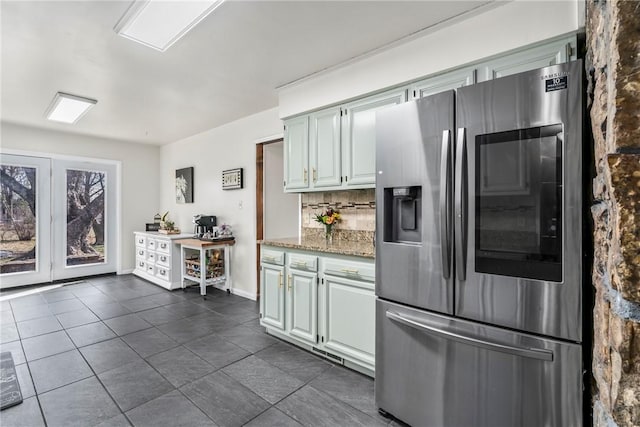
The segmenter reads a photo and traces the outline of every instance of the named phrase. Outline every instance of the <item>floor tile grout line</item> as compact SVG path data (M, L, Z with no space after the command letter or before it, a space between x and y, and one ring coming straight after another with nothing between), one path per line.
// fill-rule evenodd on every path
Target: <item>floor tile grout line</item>
M93 375L107 394L112 401L115 406L125 417L129 421L125 414L117 403L115 399L100 378L97 372L96 372L80 349L81 348L77 348L77 350L91 371L92 371ZM134 424L130 422L131 426ZM100 423L95 424L93 425L97 425Z
M215 369L212 373L222 371L221 373L232 380L237 383L242 387L266 402L270 406L250 420L245 422L249 422L262 414L270 409L275 407L276 410L279 410L276 405L299 390L307 385L314 388L314 390L324 394L337 401L343 403L359 413L366 415L371 419L371 415L365 413L354 407L350 405L346 402L342 400L329 395L325 392L312 386L310 383L327 371L327 369L331 369L339 365L335 365L328 360L318 356L311 352L305 349L298 349L305 353L327 364L327 368L307 380L302 382L302 385L289 393L283 397L273 404L267 401L259 395L250 389L241 382L232 377L222 370L225 368L241 361L247 358L252 355L255 355L261 351L265 350L279 342L280 342L284 345L291 346L291 344L286 341L282 340L272 336L268 334L261 328L255 328L255 319L251 319L243 321L233 321L233 326L230 326L230 328L235 328L240 326L244 326L246 328L258 333L264 334L272 338L276 338L273 342L264 347L259 350L255 351L249 350L243 347L238 345L231 341L228 341L227 337L221 334L224 330L216 332L212 332L201 337L196 337L193 339L184 343L177 341L173 338L165 333L159 328L162 326L168 324L174 321L174 320L160 324L154 325L153 324L147 329L154 328L161 334L166 336L177 344L177 346L143 357L125 341L121 338L126 335L120 336L116 334L116 337L110 338L111 339L119 338L126 346L130 348L142 359L156 372L166 381L168 381L147 359L152 357L163 352L169 351L176 348L181 347L185 348L191 353L200 358L197 354L187 347L185 346L192 341L195 341L203 338L209 335L214 335L219 338L241 348L246 351L248 351L247 355L233 362L219 368L217 369L215 365L211 365L207 360L203 359L207 364ZM223 313L217 312L212 308L216 307L209 307L204 305L194 304L202 307L208 311L224 318L228 318L228 315ZM174 304L187 303L194 303L187 298L183 298L183 301L179 302L171 302L167 304L164 304L154 308L163 307ZM184 393L180 389L198 380L198 379L192 381L182 385L178 387L171 385L174 390L179 390L184 397ZM185 320L202 314L203 315L207 313L198 313L191 316L181 317L177 320ZM105 322L105 321L110 319L105 319L99 318L98 322L99 321L103 323L107 328L115 333ZM124 415L128 422L132 422L126 415L126 413L121 410L119 411ZM99 379L93 368L87 363L90 368L92 373ZM276 366L270 364L268 361L261 359L264 362L272 366L277 369L281 369ZM83 347L79 347L71 340L74 345L74 348L79 350ZM70 338L66 328L63 326L66 335ZM90 345L106 341L107 340L103 340L95 343L89 344ZM249 313L256 313L251 310L245 310ZM228 306L232 305L231 301L227 302ZM101 381L99 381L102 387L106 389ZM110 393L107 392L113 401L114 400ZM90 311L95 314L91 308L87 307ZM189 401L195 404L195 402L193 402L186 396ZM135 314L140 312L134 312L128 314ZM114 302L120 303L120 299ZM86 358L82 355L82 356L86 363ZM131 333L140 332L141 331L135 331ZM21 345L22 347L22 339L20 339ZM203 411L196 405L201 412ZM152 308L146 309L151 311ZM39 396L37 392L35 396ZM148 403L148 401L140 405ZM83 300L82 303L86 306ZM207 416L208 419L212 419L211 418ZM120 317L119 315L114 317Z

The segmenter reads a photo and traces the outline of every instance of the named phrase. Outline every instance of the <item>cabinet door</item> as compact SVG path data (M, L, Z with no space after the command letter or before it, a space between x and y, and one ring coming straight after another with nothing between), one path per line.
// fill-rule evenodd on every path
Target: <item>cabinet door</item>
M358 360L369 366L373 366L375 361L375 296L373 283L363 282L329 275L325 275L323 283L324 301L324 322L323 335L324 345L327 350Z
M476 68L466 68L430 78L417 82L411 85L409 92L411 98L416 99L432 95L448 90L456 89L465 86L471 85L476 83Z
M502 57L486 63L479 67L481 71L478 77L480 81L490 80L526 71L567 62L571 60L575 59L575 38L571 39L564 39Z
M340 108L332 108L315 113L310 116L310 142L309 140L310 152L311 173L310 177L311 187L315 188L334 187L340 186L341 180L340 119Z
M277 328L284 331L285 327L285 311L284 306L285 302L284 297L284 267L273 265L263 264L261 272L261 325Z
M406 90L402 89L388 92L348 104L343 109L342 126L343 160L344 181L346 186L357 186L364 188L375 186L375 152L376 130L375 122L377 110L392 105L401 103L406 101Z
M284 150L284 182L285 191L306 189L309 185L308 174L309 159L308 152L309 133L308 116L304 116L288 120L285 123Z
M306 272L294 269L289 269L287 280L287 294L288 316L289 321L288 330L289 334L310 344L315 345L317 341L317 289L318 277L317 273L311 272Z

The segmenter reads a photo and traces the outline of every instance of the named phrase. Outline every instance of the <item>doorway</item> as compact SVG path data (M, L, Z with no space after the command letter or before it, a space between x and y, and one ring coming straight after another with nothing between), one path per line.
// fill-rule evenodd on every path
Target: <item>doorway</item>
M57 159L31 156L1 154L0 162L0 289L114 272L117 267L117 192L118 185L116 164L78 159Z
M284 144L282 138L256 144L256 228L258 241L269 238L295 237L299 235L300 215L300 198L298 194L284 193L283 187L284 165L283 161L284 151ZM257 292L258 298L260 293L260 244L257 244L256 268L257 272Z

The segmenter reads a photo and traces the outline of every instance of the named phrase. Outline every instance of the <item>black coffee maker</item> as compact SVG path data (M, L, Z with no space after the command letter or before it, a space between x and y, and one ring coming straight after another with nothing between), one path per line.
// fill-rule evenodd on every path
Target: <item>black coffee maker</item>
M204 234L209 233L213 233L216 226L217 222L216 216L206 215L200 215L202 214L193 216L194 230L194 235L200 239Z

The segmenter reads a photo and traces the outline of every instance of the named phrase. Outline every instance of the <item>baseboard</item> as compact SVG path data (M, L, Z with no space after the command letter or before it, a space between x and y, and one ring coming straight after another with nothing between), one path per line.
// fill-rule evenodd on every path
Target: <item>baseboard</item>
M255 301L257 300L257 296L255 292L249 292L239 289L231 289L231 292L236 295Z
M124 275L133 273L134 269L133 268L131 269L122 270L116 273L118 275Z
M230 291L232 294L236 295L255 301L257 300L257 294L252 292L249 292L239 289L232 288ZM226 289L224 285L225 284L213 284L212 286L216 288L217 289L224 290Z

